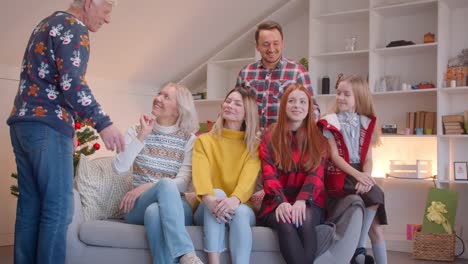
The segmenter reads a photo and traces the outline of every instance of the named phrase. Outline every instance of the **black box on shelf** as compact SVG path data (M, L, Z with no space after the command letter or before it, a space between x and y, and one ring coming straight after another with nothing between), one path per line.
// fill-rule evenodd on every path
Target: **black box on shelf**
M395 124L383 124L381 129L383 134L397 134L397 125Z

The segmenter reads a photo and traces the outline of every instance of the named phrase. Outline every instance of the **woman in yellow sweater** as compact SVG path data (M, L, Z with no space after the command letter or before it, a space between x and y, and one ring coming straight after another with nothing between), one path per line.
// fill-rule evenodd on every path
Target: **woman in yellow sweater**
M232 263L237 264L249 263L252 241L251 226L255 225L255 214L247 203L253 192L260 167L260 162L258 156L258 143L257 132L259 131L257 106L254 96L245 88L237 87L228 93L222 105L220 114L210 133L202 135L196 139L192 157L192 178L196 193L201 202L194 216L196 225L204 225L204 249L208 254L209 264L217 264L220 260L220 253L226 249L225 242L225 225L229 224L229 241Z

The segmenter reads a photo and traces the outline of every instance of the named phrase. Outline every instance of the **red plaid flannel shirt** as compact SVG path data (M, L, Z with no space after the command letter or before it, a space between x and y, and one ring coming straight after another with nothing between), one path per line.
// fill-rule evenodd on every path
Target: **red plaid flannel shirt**
M299 170L288 172L283 171L277 168L272 157L273 153L271 145L271 132L267 132L260 144L259 154L262 162L262 177L265 194L261 207L258 214L259 220L275 210L277 206L284 202L288 202L293 205L296 200L304 200L309 204L313 204L323 208L325 207L326 196L326 192L324 184L324 180L325 158L320 166L315 171L307 172ZM291 146L293 153L293 158L296 163L300 162L300 158L295 139L292 135L292 142Z
M313 90L308 72L299 64L283 57L274 69L269 69L265 68L260 60L244 67L239 73L237 79L236 86L241 86L251 88L255 93L257 100L260 118L260 127L265 128L277 121L279 106L281 97L285 90L290 84L299 83L304 85L313 96ZM317 120L320 115L320 109L314 97L313 98L315 120Z

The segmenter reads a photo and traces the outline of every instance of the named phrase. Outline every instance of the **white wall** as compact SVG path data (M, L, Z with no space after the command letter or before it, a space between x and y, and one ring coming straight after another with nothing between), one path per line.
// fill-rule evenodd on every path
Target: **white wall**
M1 144L0 153L0 171L3 173L0 176L0 200L3 208L0 217L0 246L13 244L14 225L16 210L16 198L10 194L9 187L16 182L10 175L12 172L16 172L16 166L9 136L9 126L5 125L13 104L13 100L17 90L19 72L18 68L0 65L0 86L2 89L2 95L0 99L0 140ZM101 104L103 108L111 117L115 125L124 133L130 125L137 123L140 114L144 112L150 114L153 97L159 88L159 86L118 81L105 80L88 76L87 78L94 95ZM108 156L114 154L104 148L95 153L92 157Z

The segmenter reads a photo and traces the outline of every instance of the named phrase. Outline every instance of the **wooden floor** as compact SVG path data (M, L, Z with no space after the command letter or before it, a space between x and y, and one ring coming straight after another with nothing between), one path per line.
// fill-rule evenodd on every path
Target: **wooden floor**
M388 251L388 263L391 264L436 264L447 263L445 262L426 261L420 260L416 260L412 259L412 257L410 253L397 252L393 251ZM13 264L13 246L4 246L0 248L0 264ZM468 264L468 259L458 259L451 263L461 264Z

